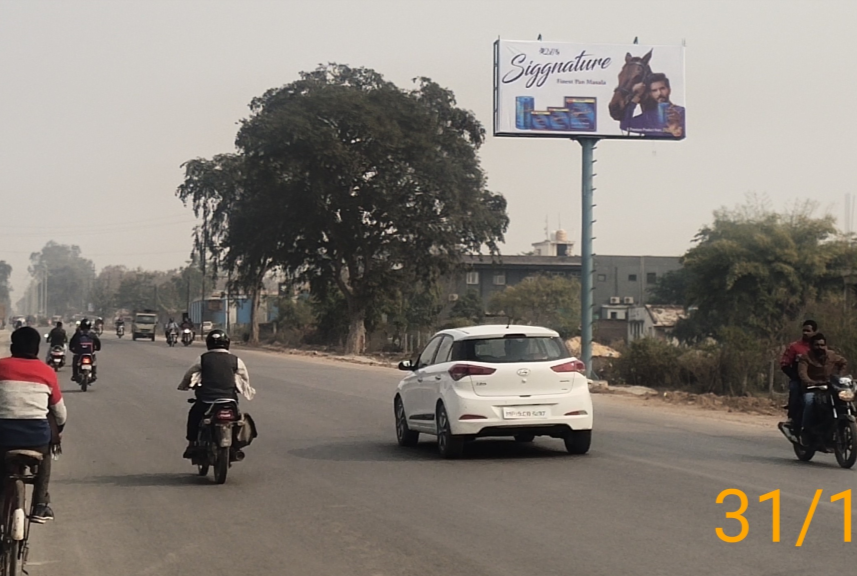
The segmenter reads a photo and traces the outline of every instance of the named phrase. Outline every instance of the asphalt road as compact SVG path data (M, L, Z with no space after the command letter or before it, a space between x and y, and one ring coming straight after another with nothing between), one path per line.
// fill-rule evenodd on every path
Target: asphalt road
M830 495L855 487L856 471L841 470L830 455L819 455L813 464L798 463L777 430L643 408L612 398L596 396L596 429L590 454L580 457L566 455L561 440L541 439L528 446L505 440L481 440L470 446L465 461L439 461L430 438L414 449L400 449L395 442L390 395L399 377L397 371L242 350L258 398L242 404L258 423L260 435L221 487L199 477L181 457L187 395L176 390L178 379L202 347L169 349L164 342L133 342L107 334L99 361L99 380L88 393L80 393L67 368L60 372L70 416L61 460L55 464L52 491L57 521L32 529L30 576L214 575L372 576L441 574L474 576L537 575L782 575L827 574L853 569L857 561L853 543L844 543L843 502L830 503ZM743 542L730 544L717 539L715 526L734 536L739 530L738 521L725 519L724 513L737 507L734 497L717 506L717 494L732 487L747 493L749 533ZM759 503L759 495L781 489L781 543L772 543L771 501ZM825 490L802 547L795 544L816 489Z

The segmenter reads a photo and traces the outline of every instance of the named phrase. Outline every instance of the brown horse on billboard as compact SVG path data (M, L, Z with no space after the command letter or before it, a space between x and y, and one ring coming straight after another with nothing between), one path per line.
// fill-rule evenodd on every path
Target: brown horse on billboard
M618 75L618 85L614 92L608 107L610 115L614 120L620 121L634 93L633 87L644 82L652 73L649 63L653 50L651 50L642 57L632 57L630 53L626 53L625 63ZM645 110L646 102L640 103Z

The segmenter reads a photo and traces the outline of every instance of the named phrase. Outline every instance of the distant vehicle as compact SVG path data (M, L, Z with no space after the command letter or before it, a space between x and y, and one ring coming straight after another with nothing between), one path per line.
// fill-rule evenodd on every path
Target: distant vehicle
M204 321L202 324L202 336L205 337L213 328L213 323L210 321Z
M421 433L437 436L438 450L442 458L459 458L463 453L465 443L481 437L513 436L517 442L532 442L537 435L563 439L568 453L585 454L590 448L593 420L593 409L584 364L571 355L557 332L543 327L512 325L486 325L443 330L433 337L416 360L400 362L399 369L410 372L399 383L393 399L397 440L401 446L416 446Z
M132 340L136 341L139 338L148 338L154 342L155 340L155 331L158 318L157 314L153 311L146 310L146 311L135 313L132 324Z

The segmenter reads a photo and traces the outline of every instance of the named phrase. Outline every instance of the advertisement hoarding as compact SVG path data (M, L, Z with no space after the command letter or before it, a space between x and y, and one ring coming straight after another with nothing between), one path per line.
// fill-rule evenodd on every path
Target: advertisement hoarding
M585 44L533 41L516 41L496 40L494 47L494 136L540 137L649 138L680 140L686 137L684 46L628 44Z

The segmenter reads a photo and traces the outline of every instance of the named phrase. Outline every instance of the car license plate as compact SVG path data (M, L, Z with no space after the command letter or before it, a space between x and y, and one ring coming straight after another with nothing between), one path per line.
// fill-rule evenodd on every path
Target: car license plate
M548 417L549 411L547 407L503 407L503 419L547 419Z

